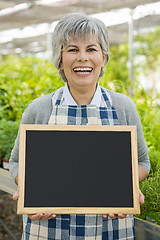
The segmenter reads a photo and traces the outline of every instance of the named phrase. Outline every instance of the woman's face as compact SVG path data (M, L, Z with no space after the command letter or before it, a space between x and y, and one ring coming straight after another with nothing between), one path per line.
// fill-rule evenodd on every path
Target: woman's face
M93 38L89 38L85 41L80 39L79 41L75 41L71 40L68 44L66 48L62 51L62 61L61 68L64 72L67 79L68 84L71 89L76 88L77 90L86 87L90 88L91 87L95 87L101 71L101 68L103 68L105 64L106 55L102 54L102 50L100 45L94 37Z

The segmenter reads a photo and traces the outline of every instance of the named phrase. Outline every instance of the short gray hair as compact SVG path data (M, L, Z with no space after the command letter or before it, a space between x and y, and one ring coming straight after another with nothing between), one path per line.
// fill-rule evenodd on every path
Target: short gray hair
M65 16L59 21L54 30L52 37L52 43L53 59L53 63L55 67L59 70L60 68L62 57L62 50L66 47L68 43L71 39L76 40L80 38L84 40L89 33L91 37L94 34L102 49L102 53L108 56L109 52L108 30L105 24L100 20L96 18L89 16L86 15L82 13L72 13ZM108 62L108 58L107 56L106 63Z

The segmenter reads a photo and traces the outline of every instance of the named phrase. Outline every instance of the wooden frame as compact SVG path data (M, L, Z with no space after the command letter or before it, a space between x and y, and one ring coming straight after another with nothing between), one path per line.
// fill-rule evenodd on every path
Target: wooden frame
M140 214L139 197L139 185L138 170L137 147L137 133L136 126L96 126L90 125L84 126L74 125L76 126L68 125L64 126L60 125L30 125L21 125L20 128L19 161L18 187L19 195L17 211L18 214L30 214L50 211L56 214L101 214L114 213L116 214L121 212L128 214ZM38 131L41 135L45 132L50 134L51 131L54 134L61 133L72 134L72 136L75 131L78 135L81 132L86 133L90 137L91 132L98 134L104 134L104 137L107 133L113 134L117 133L117 136L125 135L125 133L129 134L131 141L131 154L130 158L131 164L131 169L129 169L120 175L118 176L125 176L127 172L131 171L131 176L129 179L131 179L132 188L131 192L133 204L129 205L129 207L105 206L101 207L101 206L90 207L86 204L87 207L83 206L82 207L76 206L72 207L67 205L62 207L60 206L56 207L52 206L30 206L28 207L26 203L27 199L26 195L27 181L29 181L31 174L30 170L26 170L26 159L29 153L26 153L27 140L26 139L26 133L38 133ZM39 175L35 173L35 178L31 178L31 183L28 182L28 185L32 186L34 181L38 179L41 179ZM96 136L96 142L94 149L100 141ZM114 182L115 177L114 174L114 169L113 171L113 179L111 176L110 180ZM65 142L61 148L63 153L63 148L69 143ZM107 183L103 180L104 189L106 189ZM105 194L111 195L109 191L108 192L104 190ZM123 169L118 169L116 173L123 171ZM55 189L51 183L50 189ZM89 178L92 172L91 170L88 174ZM120 157L120 161L123 161L123 157L124 156ZM123 194L118 194L116 199L120 198L118 197ZM31 145L36 146L35 141ZM101 176L102 174L97 172L98 176ZM43 171L42 169L42 173L45 172L45 165ZM124 179L122 183L128 181ZM43 186L42 188L42 197L43 195ZM111 169L108 173L106 172L107 177ZM123 150L122 153L123 155L125 150ZM84 198L85 193L82 193ZM61 139L62 143L63 143L63 138ZM107 151L106 153L106 160L107 158ZM33 161L32 159L31 166L32 166ZM109 150L105 149L104 152ZM100 151L98 149L94 151ZM119 156L121 153L121 148L120 151ZM118 164L114 164L115 167ZM102 173L103 171L103 165L102 167ZM53 177L54 175L54 169L53 171ZM119 181L117 181L116 187ZM100 189L97 186L96 189ZM125 194L125 189L123 189L123 190ZM100 198L104 198L101 195ZM88 202L92 203L92 200ZM42 163L40 166L43 167ZM39 171L37 167L37 172ZM61 172L61 169L58 170ZM30 192L30 189L27 191ZM55 194L58 196L58 193ZM39 149L41 148L39 145ZM70 152L72 153L72 149ZM65 148L68 149L69 147ZM94 156L91 157L94 158ZM118 178L121 179L121 177Z

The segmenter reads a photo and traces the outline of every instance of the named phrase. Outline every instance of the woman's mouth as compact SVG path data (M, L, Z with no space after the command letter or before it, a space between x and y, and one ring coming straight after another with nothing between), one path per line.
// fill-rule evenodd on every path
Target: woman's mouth
M92 72L93 68L89 67L76 67L78 68L74 68L73 71L78 75L88 75Z

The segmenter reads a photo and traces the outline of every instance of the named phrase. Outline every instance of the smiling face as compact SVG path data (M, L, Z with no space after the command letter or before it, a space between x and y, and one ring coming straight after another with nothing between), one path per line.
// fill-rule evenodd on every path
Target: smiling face
M103 68L105 64L106 55L103 54L102 51L101 47L97 40L93 37L85 40L85 41L80 39L77 41L71 40L62 52L62 59L61 70L63 70L65 75L66 76L68 85L71 91L75 89L78 91L80 89L96 89L96 84L99 77L100 76L101 68Z

